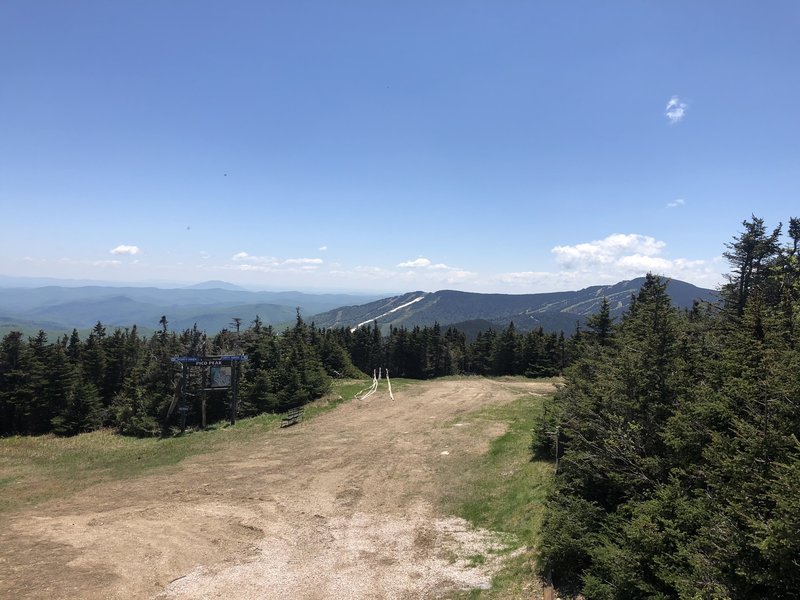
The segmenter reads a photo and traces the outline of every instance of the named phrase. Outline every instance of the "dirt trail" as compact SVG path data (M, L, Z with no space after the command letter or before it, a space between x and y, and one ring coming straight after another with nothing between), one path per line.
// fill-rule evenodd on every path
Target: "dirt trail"
M484 406L507 403L523 389L536 393L550 392L551 384L540 382L501 382L476 378L433 382L411 386L390 400L383 385L371 399L346 404L307 423L271 433L254 442L188 460L169 472L96 486L77 495L13 516L0 529L0 598L100 598L353 599L437 597L449 590L488 586L496 560L473 566L468 557L502 546L493 533L473 530L463 521L436 512L440 492L438 485L459 455L482 453L503 427L487 421L459 418Z

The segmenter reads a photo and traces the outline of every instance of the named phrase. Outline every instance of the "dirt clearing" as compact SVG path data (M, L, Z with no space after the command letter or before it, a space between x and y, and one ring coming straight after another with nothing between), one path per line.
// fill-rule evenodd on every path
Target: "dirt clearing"
M0 598L15 598L314 599L435 598L452 590L488 586L506 545L498 534L472 529L465 521L437 512L443 482L456 479L459 460L485 452L491 439L504 432L501 424L468 416L483 407L503 404L524 393L546 394L552 391L552 383L468 378L422 383L397 391L392 402L384 386L366 401L355 400L304 424L264 434L259 440L184 461L179 467L146 476L95 486L80 493L6 518L0 533Z

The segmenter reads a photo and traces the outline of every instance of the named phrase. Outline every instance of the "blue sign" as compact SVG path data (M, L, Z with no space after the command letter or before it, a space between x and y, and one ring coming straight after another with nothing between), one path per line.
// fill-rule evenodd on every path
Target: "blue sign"
M171 361L174 362L187 364L195 366L219 366L227 363L247 361L248 357L245 355L224 355L220 356L192 357L187 356L179 357L172 357Z

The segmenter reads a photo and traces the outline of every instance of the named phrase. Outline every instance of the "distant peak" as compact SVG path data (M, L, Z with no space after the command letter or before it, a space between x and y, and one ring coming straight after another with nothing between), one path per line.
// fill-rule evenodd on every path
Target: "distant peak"
M247 291L246 289L231 283L219 280L211 280L192 285L187 287L187 289L209 290L214 289L218 289L234 291Z

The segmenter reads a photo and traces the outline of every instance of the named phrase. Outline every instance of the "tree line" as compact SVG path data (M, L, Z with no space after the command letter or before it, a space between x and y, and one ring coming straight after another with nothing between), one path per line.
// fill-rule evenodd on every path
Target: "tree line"
M280 332L256 319L243 331L237 318L234 328L210 336L195 327L179 332L169 331L167 317L162 317L159 330L150 337L141 336L136 327L108 330L99 321L83 340L76 330L51 342L43 331L26 340L20 332L10 332L0 342L0 435L50 433L71 435L104 427L116 428L122 434L149 436L168 434L167 414L176 394L180 367L172 362L174 356L205 356L234 353L248 355L241 369L238 415L245 417L267 412L282 412L318 399L329 391L332 378L345 377L364 378L380 367L391 370L392 376L422 379L458 374L547 376L559 374L569 361L573 344L566 336L537 330L522 334L511 324L501 331L481 331L471 343L462 331L437 325L427 327L393 327L383 335L378 323L352 330L347 328L323 329L305 323L298 312L295 325ZM230 393L208 392L208 420L223 420L229 409ZM199 392L189 397L188 425L199 424ZM194 392L202 387L200 370L191 368L187 389Z
M716 305L697 305L687 313L672 307L664 279L650 275L619 323L597 314L583 337L575 361L565 370L566 385L548 402L531 447L538 456L558 456L558 472L547 501L539 562L540 572L567 593L580 593L588 599L688 598L796 598L800 587L800 400L800 219L790 218L787 242L780 225L771 231L760 218L752 217L725 250L731 269Z

